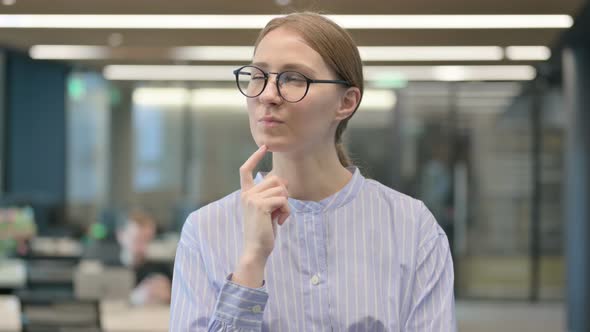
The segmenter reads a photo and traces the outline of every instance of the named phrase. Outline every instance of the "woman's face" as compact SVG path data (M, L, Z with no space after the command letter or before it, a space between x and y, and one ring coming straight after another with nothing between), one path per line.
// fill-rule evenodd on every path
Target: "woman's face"
M266 144L271 152L281 152L307 151L311 148L324 144L333 144L336 126L340 120L337 113L343 93L345 89L340 85L334 84L310 84L308 93L300 102L290 103L283 100L278 93L275 81L277 75L271 74L267 85L262 94L247 101L251 133L257 145ZM335 75L331 72L319 54L309 46L303 40L297 33L285 28L277 28L266 35L259 44L253 59L253 64L267 72L280 72L288 70L297 71L312 79L336 79Z

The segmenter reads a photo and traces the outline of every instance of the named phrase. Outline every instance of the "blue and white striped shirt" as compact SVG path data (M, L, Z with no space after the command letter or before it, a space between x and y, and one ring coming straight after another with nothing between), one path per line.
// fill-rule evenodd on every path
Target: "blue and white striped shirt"
M274 249L267 262L264 287L256 289L240 286L228 280L240 257L242 245L242 218L239 190L192 213L184 225L177 251L173 279L170 330L175 331L443 331L456 331L453 286L453 268L448 242L444 233L423 203L393 190L375 181L364 178L357 168L348 168L354 175L345 187L329 197L318 202L289 199L291 215L283 226L279 227ZM259 183L264 175L259 173L254 182Z

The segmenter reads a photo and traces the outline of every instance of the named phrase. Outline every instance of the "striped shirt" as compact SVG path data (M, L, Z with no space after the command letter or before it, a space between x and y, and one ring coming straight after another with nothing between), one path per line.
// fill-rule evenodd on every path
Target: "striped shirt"
M318 202L289 199L291 215L278 230L274 249L267 262L265 273L265 284L260 288L247 288L228 281L240 256L242 245L242 216L239 190L192 213L185 222L176 255L172 291L170 331L421 331L456 331L453 286L453 267L446 235L422 202L395 191L373 180L364 178L358 169L351 167L352 179L338 192ZM254 181L258 184L266 174L259 172Z

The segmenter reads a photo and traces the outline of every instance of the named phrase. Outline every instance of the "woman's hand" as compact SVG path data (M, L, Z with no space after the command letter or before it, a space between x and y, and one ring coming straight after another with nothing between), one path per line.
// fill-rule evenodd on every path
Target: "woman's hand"
M241 203L243 214L243 228L244 238L242 255L232 279L235 282L252 287L261 287L266 261L274 248L277 226L283 224L290 214L286 181L275 176L268 176L256 186L252 173L257 164L261 161L267 151L267 147L263 145L240 167L241 193Z
M276 176L268 176L255 186L252 173L257 164L261 161L267 151L267 147L263 145L248 159L240 169L241 189L241 202L244 219L244 253L252 257L258 257L265 260L271 253L274 247L274 240L276 236L276 224L282 225L289 215L288 196L286 181L281 179Z

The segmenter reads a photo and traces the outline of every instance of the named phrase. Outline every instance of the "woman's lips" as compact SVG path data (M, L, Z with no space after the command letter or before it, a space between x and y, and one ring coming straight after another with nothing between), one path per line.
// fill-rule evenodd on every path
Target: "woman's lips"
M279 121L273 120L260 120L259 123L264 127L276 127L283 124L284 123Z

